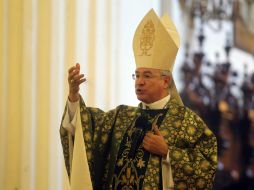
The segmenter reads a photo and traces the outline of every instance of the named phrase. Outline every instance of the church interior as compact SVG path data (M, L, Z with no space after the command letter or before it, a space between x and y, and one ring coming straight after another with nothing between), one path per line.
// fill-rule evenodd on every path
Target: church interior
M253 67L254 59L253 55L254 30L253 32L254 5L254 1L193 1L188 5L189 1L182 1L183 10L188 10L189 18L187 23L191 27L196 27L197 34L194 39L197 43L196 48L193 44L193 41L186 43L184 49L184 58L180 69L181 73L181 80L183 84L181 95L184 104L191 108L203 118L209 127L216 135L218 142L218 167L215 179L214 189L253 189L254 181L254 108L254 71L249 68ZM247 62L241 61L234 58L233 51L243 51L246 56L253 57ZM214 40L215 46L221 46L220 50L213 52L213 60L209 56L210 46L204 45L210 40ZM215 39L218 34L224 33L223 44L217 44ZM231 25L225 31L226 25Z
M59 134L59 128L68 92L67 74L68 68L76 63L80 63L82 72L89 80L80 88L81 94L87 99L86 104L108 110L120 104L138 105L134 90L134 83L130 76L135 70L134 58L132 50L132 41L135 28L145 13L152 8L161 16L165 13L169 14L176 26L181 37L181 43L175 63L175 68L173 73L177 88L185 105L193 110L202 118L217 137L218 149L218 165L213 190L254 189L254 0L102 0L75 0L69 1L53 0L0 0L0 138L0 190L35 190L70 190L69 183L63 160Z

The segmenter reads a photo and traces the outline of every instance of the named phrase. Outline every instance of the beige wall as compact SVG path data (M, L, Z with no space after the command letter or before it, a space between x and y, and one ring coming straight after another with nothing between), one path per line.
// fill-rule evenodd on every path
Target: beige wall
M132 51L132 38L137 24L149 9L156 6L159 2L143 0L138 1L134 0L39 0L0 0L0 189L9 190L17 189L22 190L68 189L68 182L63 162L62 150L58 131L68 91L67 76L67 69L78 61L81 65L81 70L89 78L81 90L88 105L96 105L105 109L109 109L120 103L132 103L136 106L136 102L131 75L135 67Z
M57 17L60 11L59 4L55 3L50 0L37 1L33 0L0 0L0 64L1 80L0 84L1 88L0 99L1 104L0 113L0 168L0 189L12 190L17 189L63 189L68 187L65 172L64 173L58 130L65 99L66 95L65 83L63 80L68 67L73 63L72 57L74 57L75 51L75 41L73 38L75 31L73 25L75 22L75 1L69 1L65 8L65 19ZM58 39L59 34L64 32L56 28L63 19L66 27L64 33L66 41L62 42ZM67 54L63 54L67 46L69 50ZM60 62L60 56L65 56L62 62ZM66 28L73 28L71 31ZM65 47L60 51L61 46Z

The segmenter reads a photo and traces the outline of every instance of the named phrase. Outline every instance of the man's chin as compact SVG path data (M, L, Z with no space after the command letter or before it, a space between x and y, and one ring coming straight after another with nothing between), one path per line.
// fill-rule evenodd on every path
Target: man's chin
M143 96L139 95L137 95L137 99L142 102L145 102L145 98Z

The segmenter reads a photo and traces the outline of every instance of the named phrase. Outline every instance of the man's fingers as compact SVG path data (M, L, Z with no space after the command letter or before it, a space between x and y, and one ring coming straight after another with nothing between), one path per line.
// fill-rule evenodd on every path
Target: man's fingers
M79 85L84 82L86 81L83 74L80 74L80 66L77 62L76 65L72 67L68 70L68 75L69 91L69 95L68 97L71 102L73 102L79 100Z
M155 136L156 135L162 136L156 124L153 128Z
M150 145L150 143L148 142L149 141L144 138L143 143L142 141L142 146L146 149L148 149Z
M154 147L154 145L151 139L150 138L146 138L145 140L145 137L142 144L145 149L149 151L149 150L154 149L156 149L156 147Z
M78 69L73 69L72 70L73 66L69 71L70 71L68 78L68 81L70 85L78 85L86 81L85 77L84 79L84 74L79 74L80 70ZM76 67L74 67L74 68L78 68Z
M145 138L153 138L154 134L151 132L147 132L145 136Z
M150 141L150 137L148 135L148 134L144 137L143 142L149 142Z
M87 80L85 79L87 78L84 78L79 81L79 85Z
M84 74L79 74L81 75L75 75L73 78L74 81L77 81L83 78L84 78Z
M76 86L79 87L79 85L86 81L85 77L84 79L79 80L74 82L73 86L74 84L75 88Z
M68 71L69 75L68 79L72 79L73 77L74 76L79 74L80 70L80 65L77 63L75 66L71 67Z
M72 71L76 69L80 70L80 64L78 63L76 63L76 65L71 67L70 69L69 67L68 73L74 72Z
M156 139L155 140L156 136L155 135L151 133L147 133L144 138L143 141L144 142L148 144L153 144L153 143Z
M68 72L69 74L73 72L76 68L76 66L72 66L74 67L69 68Z
M79 72L81 71L77 70L73 70L73 71L69 73L68 80L72 80L75 76L79 75Z
M85 76L79 76L76 78L71 80L70 83L71 86L78 86L82 83L86 81L86 78L82 78Z

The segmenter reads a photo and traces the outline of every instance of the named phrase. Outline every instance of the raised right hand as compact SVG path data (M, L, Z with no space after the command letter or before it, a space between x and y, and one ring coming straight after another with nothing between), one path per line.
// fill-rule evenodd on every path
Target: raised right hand
M68 77L69 89L69 93L68 97L71 102L74 102L79 100L79 85L87 80L84 78L84 74L80 74L80 65L78 63L75 66L71 67L68 71Z

